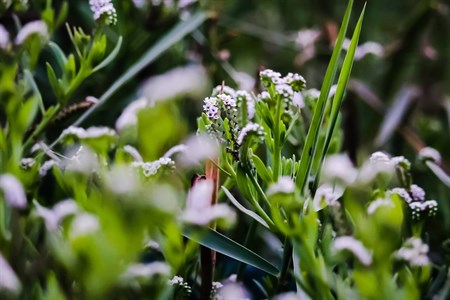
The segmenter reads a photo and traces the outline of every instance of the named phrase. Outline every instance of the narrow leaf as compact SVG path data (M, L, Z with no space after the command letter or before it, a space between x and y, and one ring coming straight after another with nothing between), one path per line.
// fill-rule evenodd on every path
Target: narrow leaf
M93 69L93 72L96 72L101 69L105 67L113 61L119 52L122 44L123 38L124 37L120 36L117 42L115 47L111 53L98 65Z
M217 232L209 228L202 228L197 229L193 227L188 227L183 230L184 236L198 243L215 251L239 261L245 263L261 270L273 276L278 276L279 272L278 268L254 252L220 233Z
M64 70L65 66L67 62L67 59L64 53L60 47L55 43L51 41L50 41L48 45L52 52L57 62L60 69L60 70Z
M267 223L258 215L254 212L244 207L231 193L226 187L222 186L222 189L227 196L229 200L233 203L234 206L242 212L250 217L268 229L269 229L269 227Z
M299 170L299 174L297 176L297 184L302 192L309 177L311 166L312 158L314 155L320 127L323 121L326 104L330 89L334 81L339 63L338 61L341 53L343 43L347 30L353 4L353 0L350 0L347 6L346 12L339 32L329 65L328 65L322 86L319 99L313 114L312 120L302 152Z
M256 170L258 174L264 182L268 182L266 183L272 182L272 173L270 172L269 171L261 159L256 155L252 155L252 160L255 166Z

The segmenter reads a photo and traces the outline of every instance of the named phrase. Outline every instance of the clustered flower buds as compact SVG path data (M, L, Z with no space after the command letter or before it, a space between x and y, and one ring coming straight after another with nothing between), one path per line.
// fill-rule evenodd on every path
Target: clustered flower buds
M142 171L142 172L145 177L149 177L154 175L157 174L160 169L165 168L171 169L174 167L175 163L172 159L163 157L153 162L139 162L137 161L132 163L132 167L136 168Z
M409 208L410 208L413 220L417 221L421 220L425 217L431 217L436 215L438 208L437 201L433 200L425 200L425 191L420 187L414 184L412 184L409 189L409 191L403 188L394 188L388 192L390 195L395 194L405 201Z
M403 247L398 250L395 255L396 259L408 262L411 266L420 267L425 266L429 264L429 260L428 256L429 246L422 242L421 238L410 238L404 243Z
M110 24L115 25L117 21L117 14L116 10L111 2L111 0L90 0L89 3L92 11L94 15L93 16L95 21L98 21L104 18L106 24L108 25Z

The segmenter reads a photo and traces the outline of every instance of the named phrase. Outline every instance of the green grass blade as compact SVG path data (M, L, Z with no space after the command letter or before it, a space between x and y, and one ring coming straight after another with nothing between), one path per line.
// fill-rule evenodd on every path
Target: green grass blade
M183 230L184 236L200 244L222 254L259 269L273 276L278 276L279 272L278 268L251 250L239 244L220 233L208 228L202 228L197 230L193 227L188 227Z
M87 119L93 112L106 103L109 98L127 82L143 69L158 58L162 54L180 40L200 26L207 18L207 14L204 12L198 12L186 20L179 23L150 49L133 65L121 76L117 79L105 93L99 98L99 102L93 106L82 115L71 125L77 126Z
M296 182L298 187L300 188L302 192L308 179L311 167L312 159L316 150L316 146L319 134L320 127L323 121L326 104L330 90L335 78L338 66L343 43L347 30L353 4L353 0L350 0L348 4L333 52L330 62L328 66L321 89L319 100L314 111L311 123L302 152L299 169L297 173L297 178Z
M231 193L226 187L222 186L222 189L227 197L232 202L235 207L245 214L259 223L266 228L269 229L269 227L267 223L258 215L254 212L244 207Z
M352 38L350 46L345 57L344 61L339 77L335 95L333 99L329 125L327 131L325 143L321 152L320 163L316 172L320 172L320 169L329 147L339 114L342 103L344 98L344 94L349 80L353 64L355 54L359 39L363 21L365 10L365 5L361 13Z

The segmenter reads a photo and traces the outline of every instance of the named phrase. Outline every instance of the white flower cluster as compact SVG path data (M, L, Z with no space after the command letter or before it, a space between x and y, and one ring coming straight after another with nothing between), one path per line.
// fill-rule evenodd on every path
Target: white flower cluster
M20 167L24 170L28 170L32 168L35 164L36 162L34 158L22 158L20 162Z
M340 207L339 198L343 196L344 190L341 186L337 185L333 186L329 184L325 183L318 187L314 196L313 204L314 210L318 211L327 206L336 207Z
M220 94L216 96L220 101L225 107L225 108L231 110L229 109L234 109L236 106L236 102L230 95L224 94Z
M255 134L257 137L262 138L266 135L265 134L263 127L259 124L250 122L241 130L237 139L237 143L238 145L242 145L245 139L249 137L251 133L252 134Z
M438 206L437 201L433 200L425 200L426 195L424 190L420 187L415 184L412 184L409 189L409 193L405 188L395 188L387 192L389 195L396 194L406 202L411 210L413 220L420 220L424 217L427 216L431 217L437 214Z
M295 190L295 184L293 180L288 176L281 176L276 183L271 184L267 190L267 195L270 196L276 194L290 194L294 192Z
M145 177L149 177L154 175L163 167L174 168L172 167L176 164L175 163L172 159L164 157L152 162L141 162L137 161L132 163L132 167L142 170L143 173Z
M93 13L94 20L97 21L101 19L103 17L105 17L105 22L108 26L110 24L115 25L117 21L117 13L115 8L111 1L112 0L90 0L89 2L91 10Z
M183 290L185 296L189 296L192 292L192 289L184 279L183 277L179 276L174 276L173 278L168 281L168 283L169 285L177 287Z
M71 224L69 234L71 239L74 239L96 233L100 228L100 224L99 219L95 215L88 213L81 213L76 215Z
M203 109L205 113L209 119L213 119L217 120L220 117L218 105L218 99L215 97L208 97L204 99L204 102Z
M411 266L420 267L428 265L430 262L428 256L429 246L423 242L420 238L409 238L404 244L395 254L395 257L400 260L408 262Z
M265 87L269 87L272 83L278 90L284 91L287 96L286 90L289 90L286 86L289 86L292 93L301 91L305 88L306 82L304 78L300 75L296 73L289 73L284 77L278 72L276 72L270 69L267 69L260 72L260 78L262 83Z
M430 147L423 147L419 152L419 159L423 160L424 161L430 160L437 164L440 164L442 160L441 154L435 149Z
M270 101L271 98L269 92L265 91L261 92L258 96L258 100L260 100L264 102L266 102Z
M146 264L142 263L134 264L129 266L121 277L121 278L127 280L141 278L150 278L157 275L164 276L168 276L170 273L170 266L165 263L156 261L157 262L153 262Z
M240 90L236 92L236 97L238 105L238 106L245 105L246 105L247 112L247 116L249 120L252 120L255 115L256 111L255 104L256 104L254 99L253 98L247 91Z
M212 92L212 96L216 96L220 94L225 94L231 96L232 98L236 98L237 97L237 93L236 90L228 86L224 85L219 85L215 87Z
M36 21L33 21L26 24L21 28L16 37L15 42L16 45L21 45L32 36L37 36L44 42L48 41L49 37L49 34L48 29L46 23L40 20Z
M351 252L363 265L368 266L372 263L372 255L364 246L360 241L351 236L343 236L341 237L337 237L334 242L333 246L336 251L343 251L345 250Z

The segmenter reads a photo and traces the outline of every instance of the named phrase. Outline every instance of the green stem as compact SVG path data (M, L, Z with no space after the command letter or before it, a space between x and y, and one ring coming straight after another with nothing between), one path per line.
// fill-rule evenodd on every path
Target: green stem
M274 124L274 130L273 130L275 146L274 144L273 162L274 162L273 178L275 182L277 181L280 173L281 148L280 142L280 130L281 108L281 104L282 100L280 96L277 96L277 101Z
M288 237L285 238L283 256L282 266L278 280L277 292L282 292L286 288L287 282L287 276L288 276L292 258L293 248L292 244L289 239Z
M28 138L24 144L24 148L25 150L32 146L32 143L35 141L36 137L40 135L47 127L54 118L60 111L62 107L61 106L60 104L57 104L55 108L49 115L45 117Z

